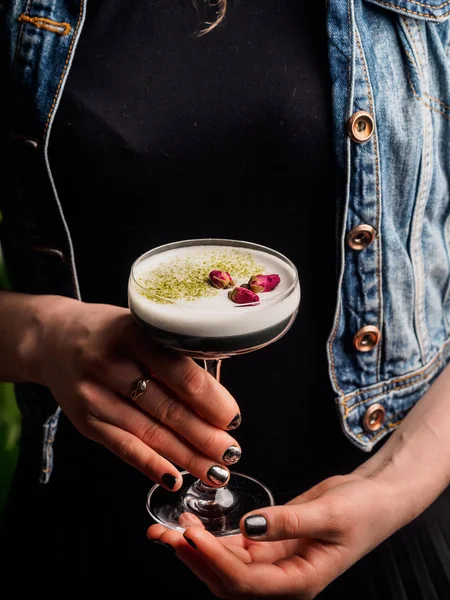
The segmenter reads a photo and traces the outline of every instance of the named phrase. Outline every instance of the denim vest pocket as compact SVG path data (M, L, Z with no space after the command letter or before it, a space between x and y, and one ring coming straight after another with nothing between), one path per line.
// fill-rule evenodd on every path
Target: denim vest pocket
M447 20L450 16L450 0L364 0L367 2L395 12L407 17L420 19L435 22L441 22Z

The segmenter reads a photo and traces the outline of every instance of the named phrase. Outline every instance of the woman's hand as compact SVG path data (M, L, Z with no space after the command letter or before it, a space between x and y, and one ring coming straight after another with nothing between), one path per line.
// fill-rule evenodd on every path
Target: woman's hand
M241 521L241 535L217 539L207 532L191 516L184 515L181 525L186 528L184 534L166 529L160 525L152 525L147 532L149 538L172 546L181 560L220 598L233 599L257 598L312 600L332 581L380 543L423 512L450 483L450 364L437 378L382 447L351 474L331 478L319 484L286 505L266 508L246 516Z
M153 525L147 531L148 538L173 546L177 555L210 589L219 598L240 600L257 598L311 600L331 582L354 563L403 525L413 513L407 498L403 500L402 510L398 510L389 488L371 478L352 474L328 479L284 506L268 507L248 514L241 521L242 535L220 538L215 537L200 526L189 526L188 520L182 525L186 527L184 534L166 529L160 525Z
M211 485L219 485L220 478L227 480L229 472L225 465L237 461L240 455L239 445L226 431L239 421L239 408L235 400L218 382L193 360L154 348L135 322L128 310L108 305L88 304L61 297L48 296L40 299L31 343L26 344L29 358L29 379L47 386L64 412L82 434L102 444L128 463L171 490L178 490L182 483L182 476L172 462ZM150 378L145 393L134 402L129 399L137 380Z

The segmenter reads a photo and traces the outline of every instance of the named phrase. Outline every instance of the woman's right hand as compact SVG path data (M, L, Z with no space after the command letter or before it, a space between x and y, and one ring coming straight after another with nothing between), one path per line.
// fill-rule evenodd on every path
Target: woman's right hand
M128 310L110 305L91 304L56 296L45 296L38 300L30 363L30 379L48 387L65 414L82 434L100 443L153 480L174 491L180 488L183 477L174 465L188 471L209 485L220 487L228 480L229 472L225 465L236 463L240 456L239 443L225 430L234 429L240 422L239 406L227 390L192 359L153 347ZM129 397L140 378L149 379L146 390L134 403Z

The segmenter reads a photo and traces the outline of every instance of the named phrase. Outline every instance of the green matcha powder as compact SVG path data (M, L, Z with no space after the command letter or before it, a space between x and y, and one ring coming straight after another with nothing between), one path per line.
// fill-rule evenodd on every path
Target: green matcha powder
M209 273L213 270L219 270L228 272L235 282L237 278L249 278L253 275L263 272L263 267L256 262L252 254L233 249L227 249L205 254L197 253L192 257L175 258L168 263L161 265L138 278L138 282L142 289L139 290L140 294L154 302L164 304L179 300L194 301L200 298L215 296L221 291L213 287L209 281Z

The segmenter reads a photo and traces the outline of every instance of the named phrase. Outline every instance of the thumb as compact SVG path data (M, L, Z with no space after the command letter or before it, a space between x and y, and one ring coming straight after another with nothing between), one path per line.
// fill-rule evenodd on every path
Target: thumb
M179 515L178 521L179 525L185 528L192 527L205 528L202 522L194 513L184 512Z
M314 538L334 542L338 541L350 525L351 513L347 512L342 505L338 504L335 499L325 498L319 498L308 502L263 508L248 514L241 519L240 526L241 531L245 537L260 541L272 541L305 538Z

